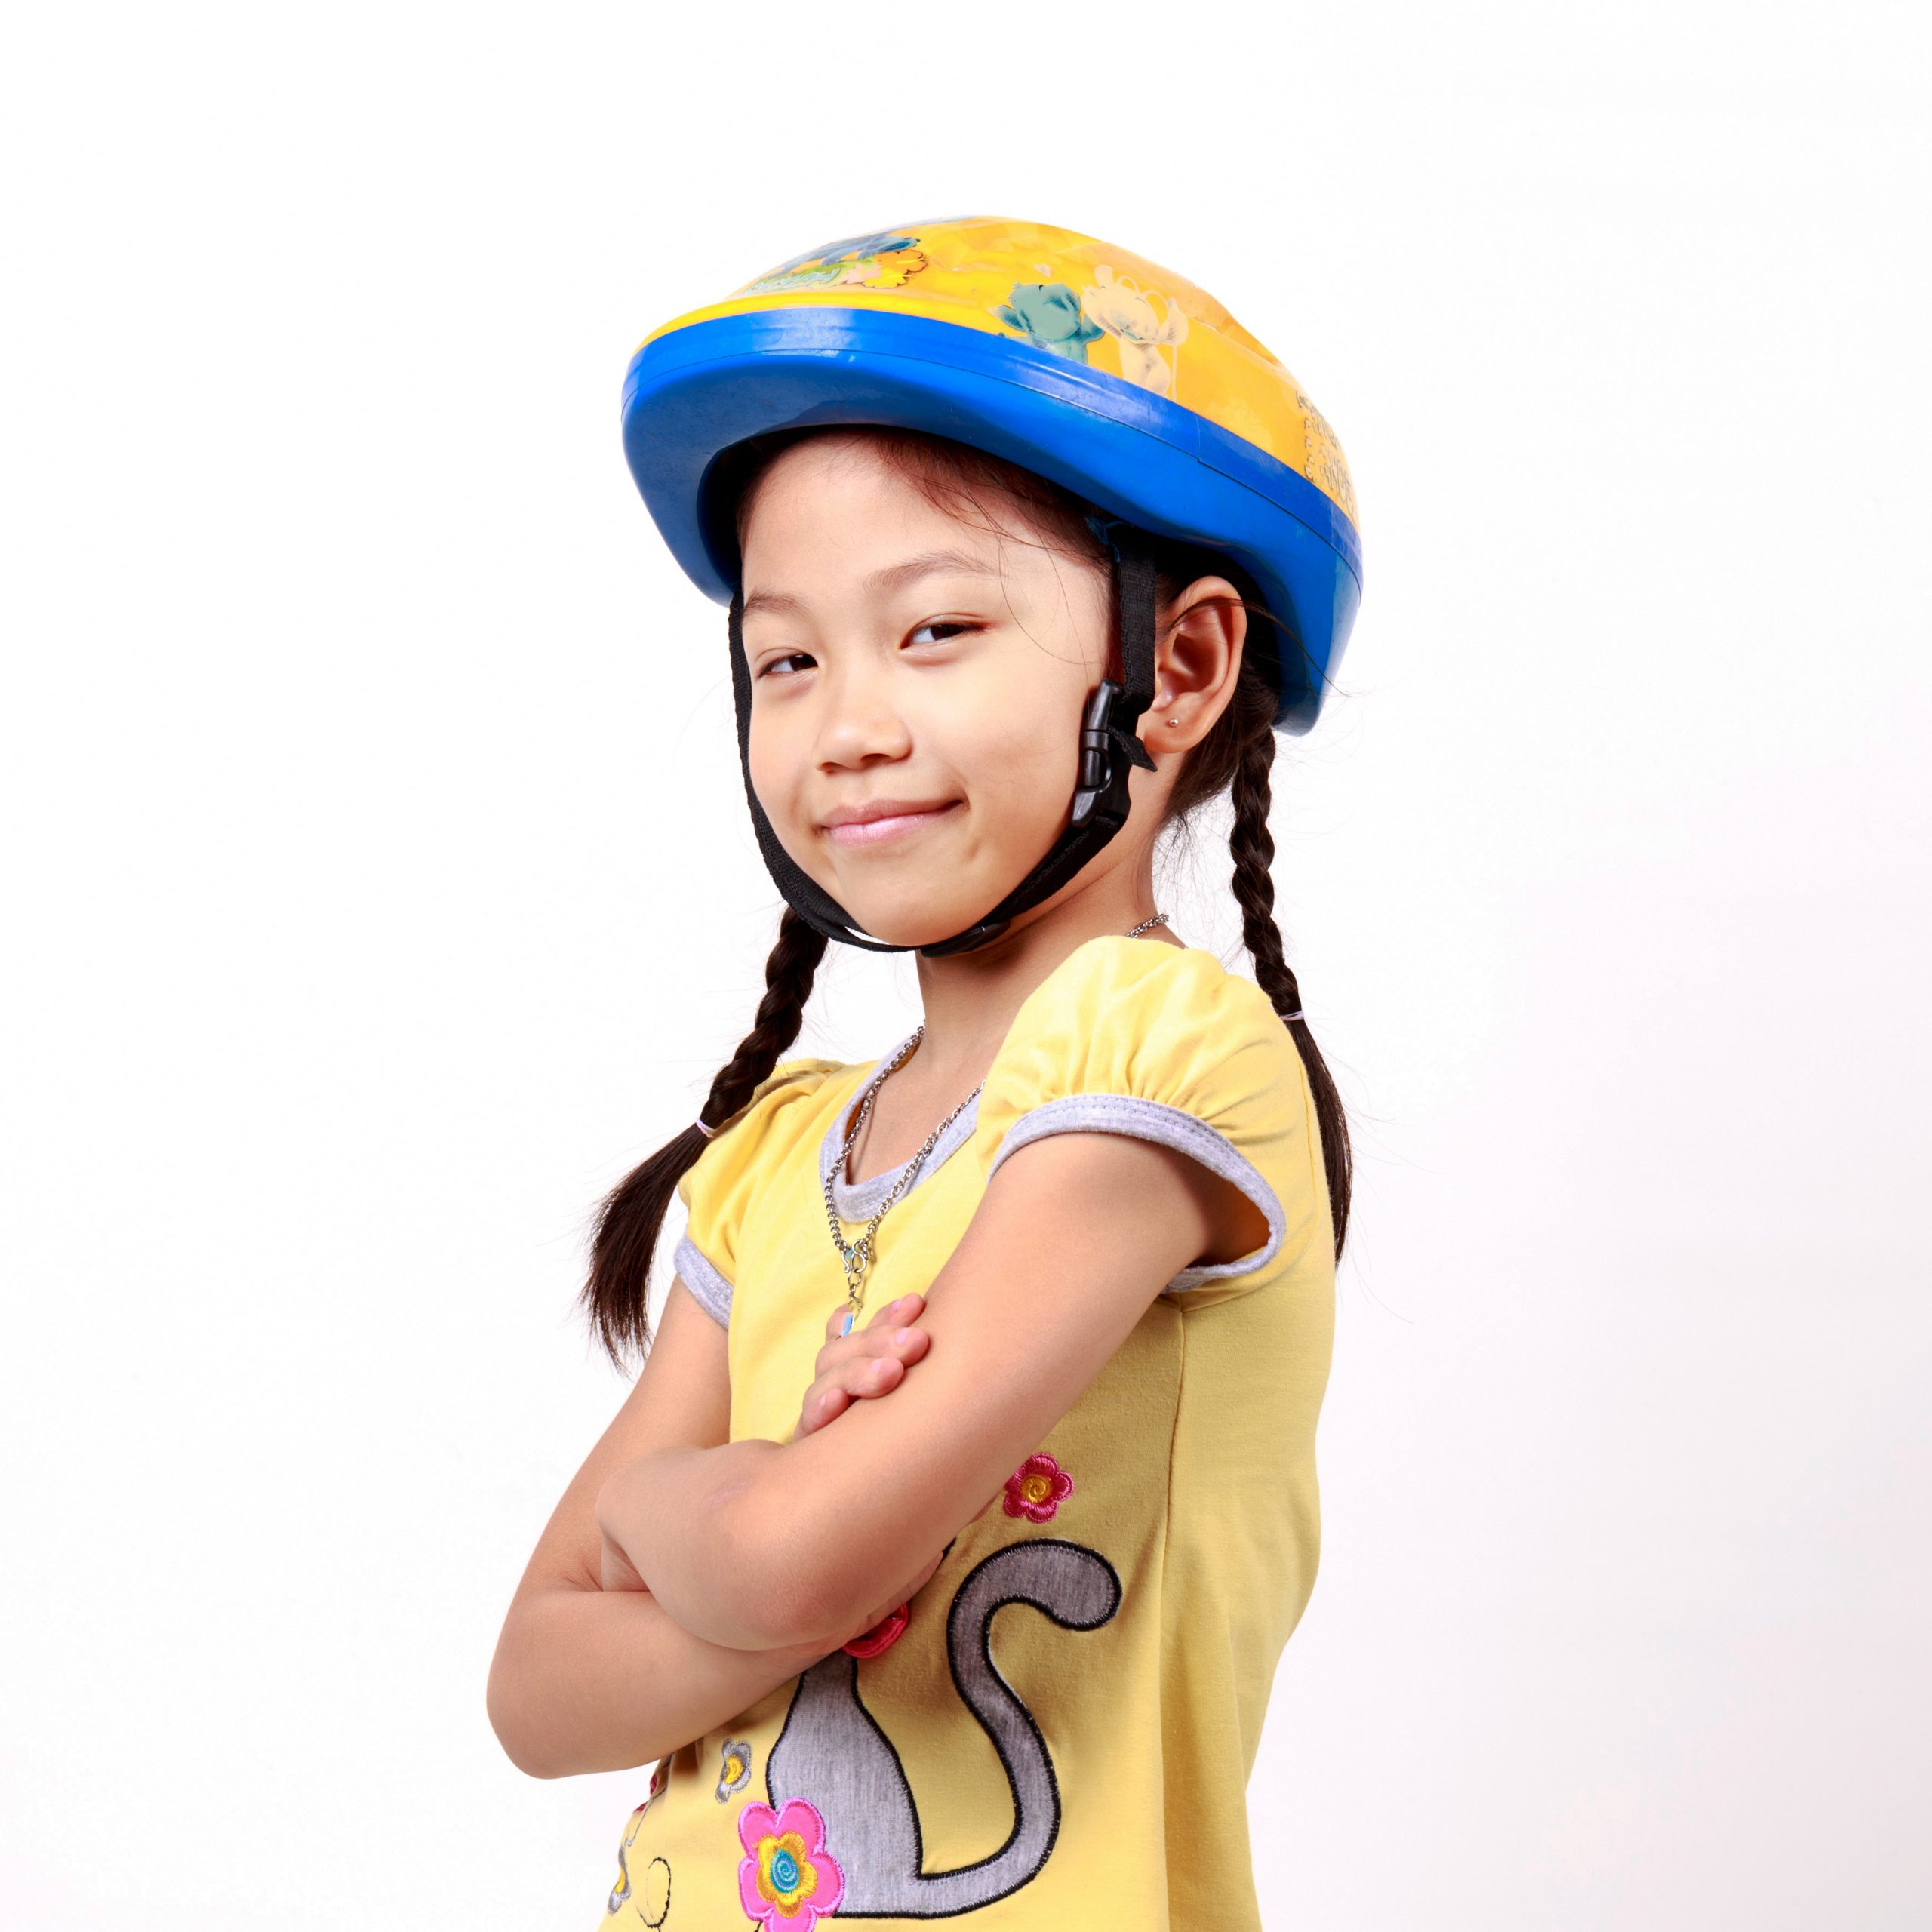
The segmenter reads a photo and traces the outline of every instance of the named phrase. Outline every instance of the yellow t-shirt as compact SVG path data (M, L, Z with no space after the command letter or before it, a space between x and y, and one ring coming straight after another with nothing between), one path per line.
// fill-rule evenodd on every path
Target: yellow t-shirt
M668 1759L625 1829L606 1924L719 1932L754 1923L786 1932L858 1918L894 1931L926 1919L969 1916L987 1932L1258 1928L1245 1795L1278 1657L1309 1599L1319 1548L1315 1430L1331 1362L1335 1268L1319 1132L1300 1054L1263 994L1203 951L1108 936L1081 946L1025 1001L983 1086L883 1223L865 1309L931 1284L958 1244L999 1161L1032 1139L1063 1131L1122 1133L1174 1146L1241 1188L1267 1219L1266 1243L1249 1257L1177 1275L989 1510L964 1528L902 1622L891 1619ZM857 1100L886 1059L869 1069L804 1059L782 1066L686 1176L679 1278L728 1331L731 1437L789 1440L842 1280L821 1192ZM868 1220L897 1171L836 1188L848 1221Z

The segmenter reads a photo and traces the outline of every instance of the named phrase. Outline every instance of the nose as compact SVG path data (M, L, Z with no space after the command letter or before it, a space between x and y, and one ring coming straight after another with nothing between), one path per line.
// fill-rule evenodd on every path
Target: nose
M873 764L903 759L911 750L911 736L906 721L891 699L890 679L869 660L870 654L853 654L820 685L823 698L815 747L818 764L825 771L860 769Z

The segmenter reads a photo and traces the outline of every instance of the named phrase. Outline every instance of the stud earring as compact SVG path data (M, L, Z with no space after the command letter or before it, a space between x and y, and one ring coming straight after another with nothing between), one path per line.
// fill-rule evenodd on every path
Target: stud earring
M1180 721L1177 718L1171 717L1166 721L1169 726L1177 726Z

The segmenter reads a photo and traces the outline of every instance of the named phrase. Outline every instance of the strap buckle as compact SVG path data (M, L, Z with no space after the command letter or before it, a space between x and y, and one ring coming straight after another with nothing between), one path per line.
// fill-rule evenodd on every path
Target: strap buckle
M1088 700L1081 728L1078 776L1070 815L1072 828L1079 830L1095 822L1107 826L1110 835L1125 823L1130 811L1129 771L1134 764L1153 769L1152 761L1135 735L1113 718L1116 705L1126 694L1121 685L1103 679Z

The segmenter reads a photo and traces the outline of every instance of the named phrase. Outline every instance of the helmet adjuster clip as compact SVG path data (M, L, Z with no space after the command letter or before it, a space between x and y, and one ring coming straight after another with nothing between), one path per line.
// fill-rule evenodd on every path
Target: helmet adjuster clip
M1137 737L1113 712L1126 692L1120 685L1104 678L1088 700L1081 728L1078 777L1072 806L1071 826L1079 830L1097 820L1108 825L1110 835L1126 822L1130 809L1129 771L1133 764L1153 769L1152 760Z

